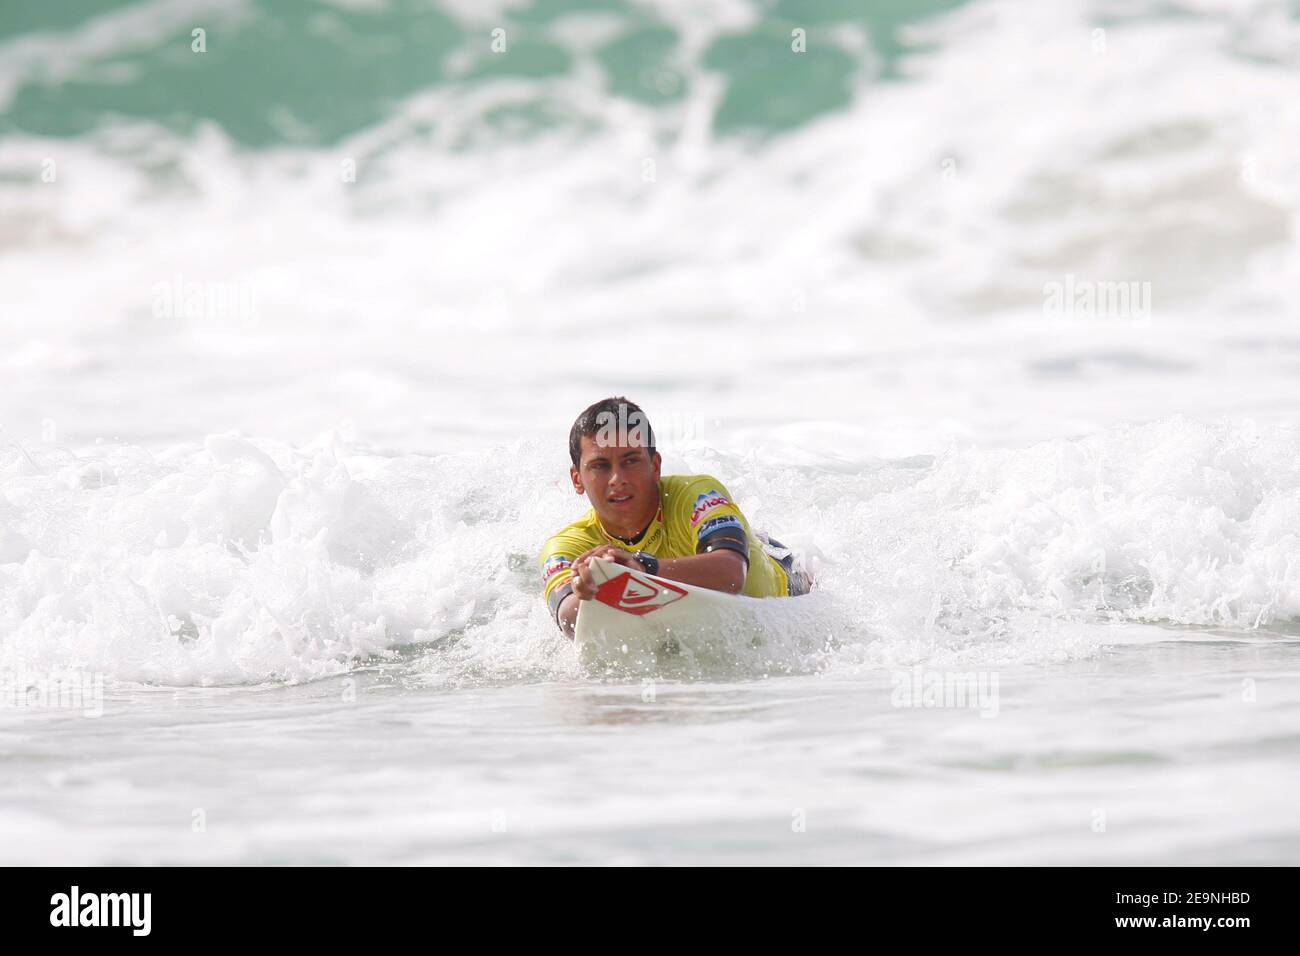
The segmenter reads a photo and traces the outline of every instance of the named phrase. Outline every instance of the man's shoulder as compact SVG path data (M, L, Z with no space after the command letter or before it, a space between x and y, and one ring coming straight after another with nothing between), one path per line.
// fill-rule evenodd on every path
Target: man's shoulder
M665 509L666 519L673 523L686 522L693 528L697 526L701 515L718 507L736 507L725 485L712 474L669 476L663 479L663 491L667 501Z
M595 528L596 519L594 509L591 509L578 519L549 536L542 547L541 560L545 561L549 557L558 553L580 553L600 543L601 539Z
M711 474L696 474L692 475L680 475L662 476L661 481L662 490L667 494L680 494L684 492L694 492L698 494L704 494L713 489L725 494L726 488L719 479Z

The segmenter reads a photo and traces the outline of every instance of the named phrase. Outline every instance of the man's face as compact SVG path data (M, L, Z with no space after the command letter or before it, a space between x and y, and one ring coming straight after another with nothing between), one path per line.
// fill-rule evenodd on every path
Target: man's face
M582 436L579 469L571 468L571 478L578 493L585 492L602 523L616 530L639 530L647 524L658 505L657 485L660 475L661 456L656 452L651 455L640 444L622 445L599 445L595 436Z

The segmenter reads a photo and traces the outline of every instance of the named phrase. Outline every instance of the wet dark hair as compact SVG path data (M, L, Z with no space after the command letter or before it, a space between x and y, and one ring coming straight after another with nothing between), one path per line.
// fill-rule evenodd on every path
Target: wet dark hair
M656 449L654 432L645 413L639 406L622 396L615 396L598 401L587 408L577 417L570 431L569 440L569 452L574 468L580 467L582 436L595 436L612 421L618 427L625 423L633 427L639 426L649 436L645 446L648 455L653 455ZM639 419L633 419L634 414L639 415Z

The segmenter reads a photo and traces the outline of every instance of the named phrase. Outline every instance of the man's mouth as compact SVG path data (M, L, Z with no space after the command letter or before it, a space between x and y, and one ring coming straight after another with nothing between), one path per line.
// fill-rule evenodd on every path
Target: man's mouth
M623 505L629 503L632 499L634 495L629 494L621 496L613 495L607 497L608 502L613 505Z

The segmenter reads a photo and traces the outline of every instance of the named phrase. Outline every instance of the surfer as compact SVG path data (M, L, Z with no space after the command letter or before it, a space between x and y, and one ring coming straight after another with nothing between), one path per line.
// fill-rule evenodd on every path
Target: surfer
M795 565L794 553L766 535L752 532L747 520L724 485L711 475L660 476L661 457L655 447L654 434L642 410L624 397L610 397L588 407L576 418L569 435L570 477L576 494L586 495L592 506L586 515L549 537L539 556L545 597L559 628L572 638L580 601L594 599L597 586L590 573L590 560L600 556L629 568L700 587L761 598L805 595L813 585L809 574Z

